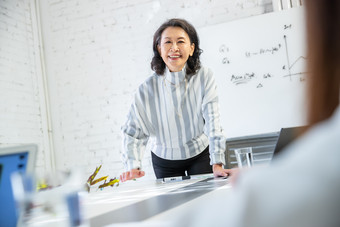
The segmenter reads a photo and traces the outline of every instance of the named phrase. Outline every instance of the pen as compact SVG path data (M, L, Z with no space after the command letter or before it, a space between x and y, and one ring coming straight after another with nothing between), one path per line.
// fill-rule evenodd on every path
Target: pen
M164 182L168 182L177 181L190 179L190 176L179 176L177 177L170 177L164 178L163 177L162 182L166 183Z

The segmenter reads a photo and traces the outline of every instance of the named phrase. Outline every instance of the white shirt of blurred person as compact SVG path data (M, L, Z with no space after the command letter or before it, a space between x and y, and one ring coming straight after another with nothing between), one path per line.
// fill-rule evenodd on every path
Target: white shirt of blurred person
M207 199L191 206L190 211L186 212L175 220L174 226L198 226L265 227L340 227L340 109L339 105L340 71L340 1L334 0L304 0L307 19L308 62L307 69L307 76L308 120L310 127L300 138L289 145L271 165L265 168L253 168L240 173L232 190L224 195L216 196L216 200Z

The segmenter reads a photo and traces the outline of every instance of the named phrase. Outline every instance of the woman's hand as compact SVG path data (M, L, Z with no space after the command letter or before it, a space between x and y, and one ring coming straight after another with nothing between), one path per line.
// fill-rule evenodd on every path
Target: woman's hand
M132 170L125 172L120 175L120 181L123 182L137 178L143 177L145 174L145 172L140 170L141 169L132 169Z
M214 164L213 167L213 172L215 177L223 177L236 175L236 174L238 171L238 169L224 169L222 166L222 164Z

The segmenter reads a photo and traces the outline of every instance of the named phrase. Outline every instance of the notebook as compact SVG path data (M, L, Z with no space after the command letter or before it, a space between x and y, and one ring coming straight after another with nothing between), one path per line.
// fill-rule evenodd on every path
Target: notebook
M274 151L273 155L273 159L289 144L298 137L303 130L306 129L307 126L299 126L297 127L281 128L276 145Z
M37 146L33 144L28 145L24 145L12 147L8 147L0 148L0 212L0 220L1 226L16 226L18 217L17 218L16 205L14 199L12 187L11 182L11 174L15 172L26 173L33 173L35 166L36 159L37 153Z

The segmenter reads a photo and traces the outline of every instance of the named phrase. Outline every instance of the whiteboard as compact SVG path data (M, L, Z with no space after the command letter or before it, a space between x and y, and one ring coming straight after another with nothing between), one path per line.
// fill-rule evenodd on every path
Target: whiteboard
M303 7L293 9L256 16L240 20L215 25L198 29L201 45L203 52L201 56L202 65L212 69L216 80L218 92L222 127L227 138L274 132L278 131L283 127L305 125L305 101L304 97L306 84L306 58L304 12Z

